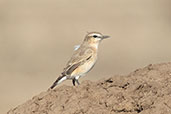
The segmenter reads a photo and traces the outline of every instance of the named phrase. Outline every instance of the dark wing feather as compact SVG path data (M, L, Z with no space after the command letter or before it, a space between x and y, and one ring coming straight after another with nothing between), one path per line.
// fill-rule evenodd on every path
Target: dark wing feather
M65 75L63 74L68 75L70 75L76 68L82 64L84 64L85 61L89 60L92 56L94 52L91 48L84 48L83 50L83 47L80 51L80 47L78 50L76 50L69 62L67 64L65 68L64 67L64 72L61 74Z

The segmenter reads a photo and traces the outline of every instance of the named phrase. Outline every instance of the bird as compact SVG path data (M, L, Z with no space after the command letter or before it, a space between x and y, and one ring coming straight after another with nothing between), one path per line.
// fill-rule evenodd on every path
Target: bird
M51 89L52 89L57 85L65 80L72 80L73 86L76 86L76 82L79 86L80 84L78 80L81 77L87 74L94 66L97 60L97 57L99 45L101 41L110 37L111 36L101 34L100 32L88 32L85 37L81 45L79 45L75 46L75 49L72 56L71 55L71 59L67 62L66 67L64 67L63 72L61 74L52 85L50 88Z

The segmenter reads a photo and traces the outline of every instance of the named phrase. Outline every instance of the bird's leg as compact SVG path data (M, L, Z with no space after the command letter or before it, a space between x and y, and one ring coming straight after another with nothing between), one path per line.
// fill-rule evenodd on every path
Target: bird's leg
M76 81L78 85L80 85L79 81L76 79L74 80Z
M75 83L76 79L74 79L76 78L72 79L72 82L75 87Z

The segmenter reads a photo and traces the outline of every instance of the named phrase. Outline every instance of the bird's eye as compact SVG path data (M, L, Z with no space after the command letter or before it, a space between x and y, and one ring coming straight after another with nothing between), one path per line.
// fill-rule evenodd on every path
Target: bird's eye
M99 37L97 35L93 35L94 39L95 38Z

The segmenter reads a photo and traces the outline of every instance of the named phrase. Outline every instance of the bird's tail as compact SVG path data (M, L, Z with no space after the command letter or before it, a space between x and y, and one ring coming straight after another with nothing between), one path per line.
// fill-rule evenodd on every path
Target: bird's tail
M63 76L59 76L50 88L51 89L52 89L57 85L63 81L67 79L66 75L61 75Z

